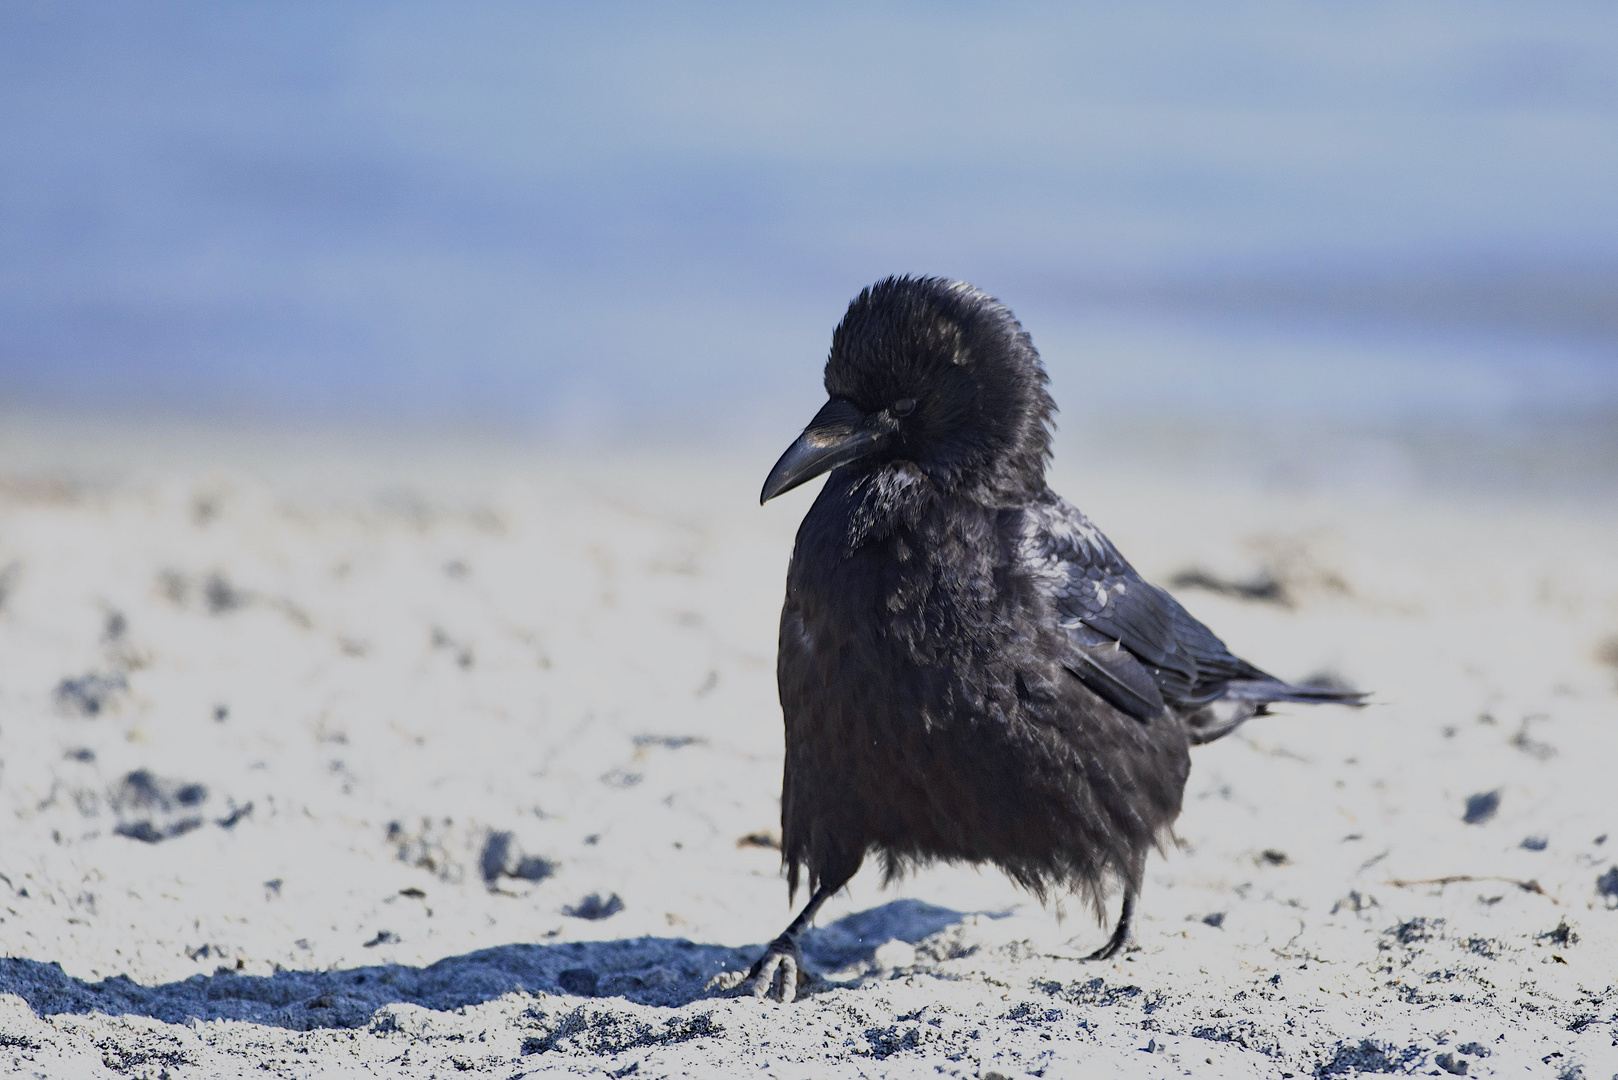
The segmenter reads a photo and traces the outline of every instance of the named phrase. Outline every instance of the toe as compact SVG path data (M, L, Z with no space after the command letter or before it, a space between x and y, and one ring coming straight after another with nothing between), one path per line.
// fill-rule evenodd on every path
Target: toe
M710 978L703 989L708 992L728 992L742 985L750 977L750 973L739 971L723 971Z
M1085 961L1099 961L1110 960L1123 952L1129 943L1127 938L1115 938L1102 947L1086 957Z
M795 1000L799 978L799 970L795 959L791 955L781 957L779 968L779 1001L783 1004L789 1004Z
M783 957L777 953L769 953L759 961L751 975L753 996L762 1001L770 993L777 969L782 963Z

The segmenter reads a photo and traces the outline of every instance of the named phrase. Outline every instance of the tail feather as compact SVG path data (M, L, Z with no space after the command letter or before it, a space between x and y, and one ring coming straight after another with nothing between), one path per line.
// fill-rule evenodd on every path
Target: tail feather
M1369 693L1334 687L1293 684L1273 679L1250 679L1246 680L1233 680L1225 684L1222 699L1248 701L1258 703L1288 702L1309 703L1330 703L1358 707L1365 705Z
M1218 699L1183 717L1189 740L1194 746L1210 742L1230 733L1254 716L1265 715L1269 704L1283 701L1310 704L1339 704L1352 707L1364 707L1368 693L1333 687L1292 684L1269 678L1230 681Z

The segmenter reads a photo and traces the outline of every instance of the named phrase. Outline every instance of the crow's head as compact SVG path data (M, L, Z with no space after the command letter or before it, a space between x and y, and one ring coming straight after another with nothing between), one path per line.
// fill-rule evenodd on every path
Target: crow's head
M1049 450L1053 404L1046 390L1046 374L1030 339L1008 309L971 285L937 278L891 277L864 290L852 303L835 332L824 376L830 400L771 471L760 498L765 501L838 466L853 464L876 467L895 461L912 461L938 489L966 494L991 502L1022 499L1040 490Z

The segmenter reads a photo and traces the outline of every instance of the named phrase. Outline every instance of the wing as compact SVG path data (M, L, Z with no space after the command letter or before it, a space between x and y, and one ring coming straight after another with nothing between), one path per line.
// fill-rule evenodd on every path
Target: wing
M1167 593L1142 579L1111 543L1080 511L1054 495L1027 511L1022 541L1024 561L1052 592L1058 614L1079 656L1070 669L1091 689L1122 710L1144 720L1155 714L1166 704L1181 709L1195 708L1221 696L1232 679L1271 679L1265 673L1231 654L1222 641Z

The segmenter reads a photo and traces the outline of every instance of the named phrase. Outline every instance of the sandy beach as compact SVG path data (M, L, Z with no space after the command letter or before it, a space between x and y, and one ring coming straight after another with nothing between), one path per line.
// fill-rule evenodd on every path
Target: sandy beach
M1079 960L1106 937L1086 910L1044 911L992 870L939 866L884 891L870 866L824 912L806 950L816 977L797 1004L762 1003L725 989L792 916L779 867L780 714L774 683L775 624L794 530L816 487L756 506L768 455L617 451L594 457L508 447L451 452L420 444L368 451L230 438L129 456L13 434L0 482L0 1073L39 1077L516 1076L552 1072L621 1076L1324 1077L1368 1074L1611 1078L1618 1071L1618 515L1607 506L1480 495L1281 490L1138 469L1087 474L1074 454L1059 455L1053 485L1092 515L1149 578L1168 584L1239 653L1288 679L1326 674L1375 692L1366 710L1285 708L1196 753L1176 846L1150 862L1136 948L1107 964Z

